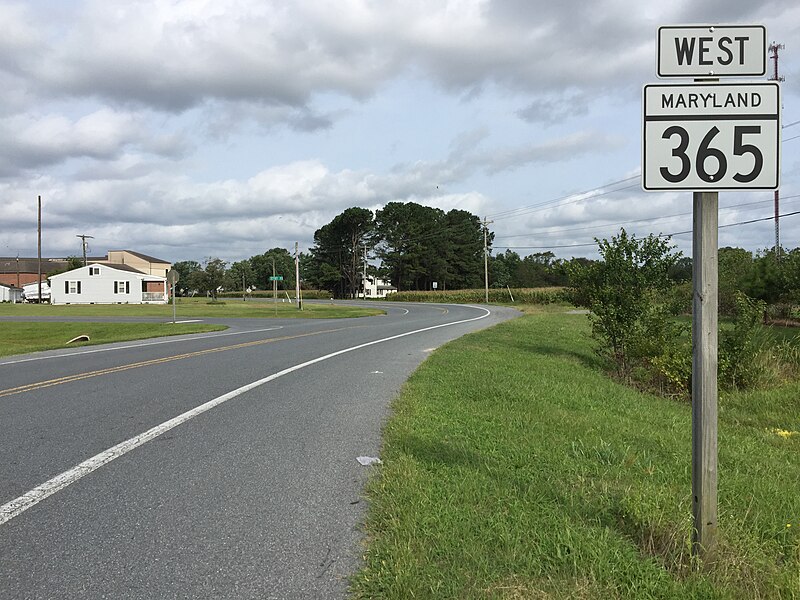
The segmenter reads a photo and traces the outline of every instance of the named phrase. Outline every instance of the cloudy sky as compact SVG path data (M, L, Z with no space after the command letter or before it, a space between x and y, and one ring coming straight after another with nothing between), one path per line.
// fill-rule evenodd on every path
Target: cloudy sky
M656 82L656 32L659 25L698 23L764 24L769 40L787 44L779 59L783 83L782 214L800 210L800 124L800 72L800 4L794 1L721 0L546 2L534 0L35 0L0 4L0 256L36 256L36 196L43 196L43 255L80 255L79 234L92 235L90 254L124 247L173 261L219 256L231 262L277 247L309 249L314 231L350 205L376 209L391 201L412 201L444 209L461 208L492 219L496 249L513 248L522 255L551 248L559 257L593 255L592 238L612 235L621 223L639 234L690 231L691 193L646 193L640 190L641 98L643 84ZM772 192L727 192L720 194L721 225L772 216ZM774 244L774 225L768 221L720 229L720 244L759 249ZM783 246L800 247L799 214L780 221ZM690 234L673 238L681 249L690 251Z

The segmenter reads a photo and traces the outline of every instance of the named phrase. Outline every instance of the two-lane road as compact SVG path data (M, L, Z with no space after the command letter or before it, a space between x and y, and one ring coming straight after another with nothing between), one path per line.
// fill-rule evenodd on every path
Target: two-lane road
M364 509L361 493L368 469L356 462L357 456L377 456L389 403L412 370L441 343L516 315L515 310L451 305L387 305L387 316L341 320L237 320L230 331L184 338L152 340L0 359L0 598L340 598L345 595L346 577L358 567L360 537L357 527Z

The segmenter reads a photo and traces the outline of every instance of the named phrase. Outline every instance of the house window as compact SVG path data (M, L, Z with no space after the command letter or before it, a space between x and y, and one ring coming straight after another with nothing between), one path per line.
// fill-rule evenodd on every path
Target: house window
M99 276L100 274L100 267L98 266L90 266L89 269L89 275L92 276Z
M130 281L114 281L114 294L130 294Z
M81 294L81 281L65 281L65 294Z

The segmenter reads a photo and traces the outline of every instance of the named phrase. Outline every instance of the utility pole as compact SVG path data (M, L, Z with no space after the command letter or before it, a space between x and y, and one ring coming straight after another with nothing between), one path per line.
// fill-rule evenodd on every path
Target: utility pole
M774 192L774 211L775 233L775 246L776 260L780 260L781 256L779 221L779 190L776 188ZM771 53L770 57L773 61L773 76L768 80L780 82L784 81L784 77L779 76L778 68L779 50L785 48L785 44L778 44L774 42L768 47Z
M84 234L78 234L75 236L81 238L82 242L83 265L86 266L87 264L87 244L86 239L94 239L93 236Z
M41 269L41 252L42 244L41 240L42 220L41 197L39 194L38 199L38 252L38 301L41 305L42 300Z
M363 245L364 249L363 274L362 279L363 299L366 299L366 284L367 278L366 280L367 272L367 245L365 244Z
M295 268L296 274L296 301L298 306L298 310L302 310L302 305L300 295L300 283L299 260L299 244L297 241L295 244Z
M277 302L277 278L276 273L275 260L272 256L272 270L273 274L272 278L273 288L273 300L276 319L278 315Z
M272 269L273 275L272 279L273 285L273 299L275 304L277 305L277 282L276 269L275 260L273 256L272 261Z
M485 288L485 303L489 303L488 292L488 228L488 224L494 223L492 221L488 221L485 216L483 221L484 237L484 254Z

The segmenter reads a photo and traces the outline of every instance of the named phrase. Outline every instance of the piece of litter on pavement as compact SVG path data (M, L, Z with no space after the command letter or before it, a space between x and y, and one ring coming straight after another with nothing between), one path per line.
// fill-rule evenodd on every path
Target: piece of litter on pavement
M363 466L369 466L375 464L382 464L381 458L374 457L360 456L355 459Z
M371 374L383 374L383 372L381 371L372 371Z

